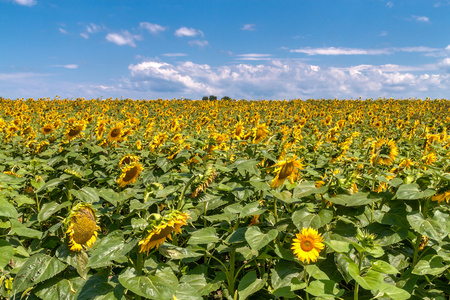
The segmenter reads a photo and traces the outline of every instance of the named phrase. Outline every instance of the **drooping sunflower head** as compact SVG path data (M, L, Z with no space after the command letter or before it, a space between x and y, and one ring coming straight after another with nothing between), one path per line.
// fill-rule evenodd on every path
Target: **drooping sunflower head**
M131 184L135 183L138 177L142 170L143 170L142 165L137 162L134 163L127 166L122 169L122 173L117 181L120 187L123 187L129 184Z
M79 135L80 135L85 128L86 128L86 124L85 121L80 121L76 122L69 124L65 133L66 138L69 142L70 141L74 139Z
M323 238L318 232L318 231L312 228L303 228L301 232L297 234L293 241L291 249L292 249L294 254L303 262L307 261L307 263L314 262L316 262L319 255L322 249L324 249Z
M172 240L172 232L181 233L181 226L185 225L187 224L188 214L176 210L169 213L163 216L156 214L152 215L153 219L148 223L150 223L147 228L147 236L140 241L138 245L141 247L139 252L144 252L148 253L152 249L156 247L157 249L161 245L168 239Z
M276 165L278 166L275 170L276 174L275 178L272 180L271 187L277 188L282 185L287 178L292 184L296 178L298 174L298 170L302 169L304 165L302 163L302 159L297 159L297 155L293 155L293 156L283 161L279 161Z
M264 139L267 135L269 133L268 126L264 123L260 123L262 124L258 124L256 128L253 128L253 143L258 143Z
M119 167L122 168L128 165L133 164L139 162L139 157L134 155L125 155L119 162Z
M73 207L65 221L66 226L68 227L66 232L69 236L69 247L71 251L79 251L88 247L92 247L96 240L97 236L97 230L101 229L97 225L97 219L96 215L94 211L89 204L81 203Z
M49 123L47 124L46 124L40 129L41 133L45 134L46 135L52 133L55 129L53 125L54 124Z
M391 140L387 141L383 138L376 141L372 144L372 152L371 161L372 165L377 165L377 164L389 166L392 165L399 153L399 151L396 146L395 141L391 139Z

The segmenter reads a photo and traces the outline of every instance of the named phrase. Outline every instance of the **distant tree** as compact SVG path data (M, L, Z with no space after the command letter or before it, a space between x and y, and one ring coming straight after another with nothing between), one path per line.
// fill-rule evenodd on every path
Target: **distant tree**
M208 96L204 96L203 95L202 100L209 100L209 97Z
M209 97L210 102L211 101L217 100L217 96L211 95Z
M232 99L228 96L224 96L224 98L223 96L221 100L228 101Z

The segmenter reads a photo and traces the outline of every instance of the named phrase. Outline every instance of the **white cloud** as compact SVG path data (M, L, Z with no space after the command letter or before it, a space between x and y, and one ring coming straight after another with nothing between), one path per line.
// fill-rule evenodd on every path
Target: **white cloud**
M203 36L204 35L202 31L192 28L182 27L175 31L174 35L178 37L183 37L185 36L190 37L194 37L198 35Z
M394 5L394 3L390 1L389 0L386 4L387 7L392 8Z
M67 64L65 65L52 65L55 67L62 67L68 69L77 69L78 67L78 65L76 64Z
M413 97L445 97L450 91L450 74L444 73L430 73L436 71L436 65L430 65L418 67L395 65L360 65L343 68L320 66L307 64L296 60L281 60L273 59L257 65L245 64L234 64L215 67L197 64L189 61L171 64L165 62L149 61L129 66L130 76L122 87L133 90L144 95L157 94L172 97L183 96L193 98L198 98L205 94L228 95L234 98L258 99L311 98L335 97L342 98L352 98L363 97L367 98L390 97L404 98ZM447 60L441 64L450 64Z
M297 53L304 53L308 55L385 55L392 54L395 52L407 52L430 53L437 53L443 50L439 48L434 48L422 46L418 46L416 47L406 47L388 48L372 49L350 48L337 47L317 48L312 48L308 47L304 48L290 50L290 52Z
M387 36L388 35L387 31L382 31L380 34L381 37Z
M429 22L429 18L425 16L419 16L413 15L412 18L417 21L420 22L428 23Z
M58 29L60 32L60 33L64 34L68 34L67 30L66 30L62 28L58 28Z
M252 31L256 30L255 25L256 24L244 24L241 29L241 30L248 31Z
M86 26L86 31L91 34L99 32L104 28L103 26L94 24L95 23L92 23Z
M270 60L272 55L270 54L248 53L248 54L238 54L236 60L246 60L250 61L265 60Z
M135 41L141 39L141 37L137 35L133 35L127 31L126 30L119 33L110 33L106 36L106 40L110 42L114 43L120 46L125 45L127 45L131 47L136 47Z
M162 55L162 56L171 57L183 57L188 55L185 53L165 53L163 54Z
M20 5L27 6L33 6L37 4L37 1L33 0L13 0L15 3Z
M167 28L160 25L146 22L141 22L139 27L148 31L153 34L156 34L165 30Z
M192 40L187 43L191 46L197 46L201 48L205 47L209 45L209 42L205 40Z

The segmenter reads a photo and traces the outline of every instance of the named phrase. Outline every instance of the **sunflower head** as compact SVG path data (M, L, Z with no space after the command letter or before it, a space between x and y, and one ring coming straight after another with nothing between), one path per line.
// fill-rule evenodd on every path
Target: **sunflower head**
M122 128L123 128L123 124L121 123L119 123L110 129L110 130L108 134L108 141L112 142L113 141L120 141L120 140L122 137L123 133Z
M77 121L79 122L70 123L66 130L65 135L67 140L70 141L74 139L79 135L81 135L82 131L86 128L86 124L85 121Z
M92 247L96 240L97 236L97 230L101 229L97 225L97 220L96 215L94 211L89 204L81 203L73 207L65 221L67 228L66 234L70 235L69 236L69 246L70 250L75 251L79 251L88 247Z
M316 262L320 252L324 249L323 238L318 232L318 231L312 228L303 228L301 232L297 234L293 241L291 249L292 249L294 254L303 262L307 261L307 263L314 262Z
M45 134L46 135L52 133L55 129L52 123L47 123L49 124L46 124L40 129L41 133Z
M185 225L187 224L188 214L177 211L173 211L163 216L159 214L152 214L152 219L147 227L147 237L143 238L139 243L140 248L139 252L144 252L148 253L152 249L156 247L157 248L165 242L167 238L171 240L172 238L172 232L181 233L181 226Z
M282 161L280 161L276 164L277 168L275 169L276 175L272 182L270 186L276 188L280 187L287 178L292 184L296 178L298 174L298 170L303 168L302 159L297 159L296 155L292 156L292 157Z
M122 173L117 181L120 187L123 187L129 184L131 184L135 183L139 175L143 169L141 164L137 162L136 162L127 166L122 169Z
M134 155L125 155L119 162L119 167L122 168L128 165L130 165L139 162L139 157Z

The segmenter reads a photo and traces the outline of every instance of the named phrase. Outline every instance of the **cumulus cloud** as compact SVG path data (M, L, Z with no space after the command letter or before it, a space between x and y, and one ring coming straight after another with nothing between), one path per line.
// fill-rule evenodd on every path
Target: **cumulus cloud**
M137 35L134 35L129 32L125 30L120 33L110 33L106 36L106 40L120 46L125 45L127 45L131 47L136 47L135 41L141 39L141 37Z
M60 32L60 33L64 34L68 34L67 30L66 30L62 28L58 28L58 29Z
M102 31L106 29L105 26L96 24L94 23L90 23L90 24L85 26L85 31L80 33L80 37L81 36L86 39L88 39L90 36L91 35Z
M268 99L336 97L340 98L375 97L418 97L422 96L441 97L449 93L450 75L444 72L433 73L437 66L417 67L394 65L361 65L344 68L328 67L307 64L296 60L285 60L271 59L262 64L255 65L247 64L237 64L214 67L203 64L196 64L189 61L172 64L166 62L148 61L129 66L130 74L126 84L128 87L143 93L159 92L168 95L175 93L193 98L206 94L229 95L235 98L257 99L262 98ZM445 61L441 64L450 64L450 61Z
M27 6L33 6L37 4L37 1L33 0L13 0L15 3L20 5Z
M255 26L257 25L254 24L244 24L241 29L241 30L248 31L252 31L256 30Z
M428 17L424 16L419 16L413 15L412 17L415 21L427 23L430 21Z
M142 29L144 29L148 31L152 34L156 34L158 33L166 30L166 27L161 26L161 25L145 22L141 22L139 26Z
M203 37L203 32L199 30L193 28L181 27L175 31L174 35L178 37L193 37L198 36L198 35Z

